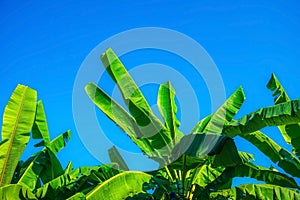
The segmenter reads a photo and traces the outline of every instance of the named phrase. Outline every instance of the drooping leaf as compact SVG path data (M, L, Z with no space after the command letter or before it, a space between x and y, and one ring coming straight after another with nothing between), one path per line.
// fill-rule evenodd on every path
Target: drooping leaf
M247 115L236 121L231 122L228 126L224 127L223 134L232 137L239 135L250 133L254 132L263 128L267 126L276 126L294 124L300 122L300 99L293 100L293 101L277 104L278 105L262 108L254 112Z
M297 124L295 124L279 126L278 127L281 133L285 140L288 144L292 144L294 154L295 153L300 159L300 126L298 122ZM283 87L277 78L273 73L272 76L267 85L267 88L271 90L273 93L274 101L275 105L281 103L287 102L291 101L287 94Z
M267 200L280 199L300 199L300 194L295 190L290 189L278 186L267 184L246 184L231 188L233 189L221 190L216 192L212 192L210 195L211 198L216 199L247 199L245 198L254 199L263 199Z
M232 120L241 107L245 99L245 97L244 92L242 87L239 87L225 102L216 112L198 122L196 126L192 129L192 133L221 133L224 126L225 125Z
M35 139L43 139L44 145L44 146L49 147L50 141L50 137L47 124L46 117L42 101L40 99L37 104L36 116L35 117L34 123L32 129L32 137Z
M177 112L177 107L175 101L175 91L170 82L166 82L168 83L162 84L160 85L158 93L157 105L161 115L165 123L166 128L170 131L171 138L173 139L173 145L174 145L182 138L184 134L179 131L178 128L180 125L180 123L176 116Z
M254 165L250 163L246 163L235 167L229 167L224 170L221 176L218 177L214 182L210 183L209 188L218 188L219 185L224 183L225 182L229 179L236 177L247 177L266 182L268 184L272 184L285 187L293 188L297 188L299 187L293 178L279 172L263 167Z
M35 115L37 94L35 90L23 85L18 85L9 100L5 108L3 117L2 134L2 141L7 141L2 144L0 150L0 186L2 186L10 183L11 181L16 167L24 149L29 140L30 136L30 131L32 127Z
M293 155L288 151L282 147L280 146L270 138L261 132L260 131L256 131L256 132L244 134L240 135L240 136L244 138L250 142L254 145L263 153L271 159L274 163L278 163L279 168L280 167L286 172L294 176L299 177L300 177L300 161Z
M122 157L118 150L114 145L113 147L108 150L109 155L110 159L111 162L116 163L118 164L120 169L122 170L129 171L129 169L126 163Z
M129 172L124 172L117 175L109 179L91 191L86 195L86 200L91 200L96 199L94 200L103 199L125 199L136 194L142 193L146 193L143 189L143 185L151 180L152 176L148 174L141 172L127 171Z

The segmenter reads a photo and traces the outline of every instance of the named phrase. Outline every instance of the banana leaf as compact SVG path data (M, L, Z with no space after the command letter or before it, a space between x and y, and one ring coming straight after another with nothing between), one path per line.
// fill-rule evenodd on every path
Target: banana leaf
M241 107L245 99L245 97L244 92L242 87L239 87L225 102L216 112L211 115L206 117L197 123L195 127L192 129L192 133L221 133L224 126L225 125L232 120Z
M277 105L259 109L258 110L247 115L236 121L233 121L223 129L223 134L232 137L238 135L242 136L244 134L251 133L261 129L268 126L276 126L294 124L300 122L300 99L278 104Z
M109 48L105 53L101 55L101 60L106 70L113 80L118 86L122 94L124 100L131 114L134 118L144 137L151 138L152 142L152 146L157 149L160 149L167 146L166 150L170 150L169 147L170 144L173 139L170 133L166 129L159 119L155 116L145 98L140 90L117 56L115 54L112 49ZM171 153L169 151L167 154Z
M108 150L109 156L110 157L110 161L113 163L117 163L119 165L119 169L127 171L129 171L129 169L126 163L122 157L118 150L114 145L113 147Z
M74 170L68 173L61 175L45 184L41 187L37 189L35 193L38 198L62 198L66 199L79 192L86 193L105 181L119 173L119 170L115 169L117 165L113 164L106 165L97 166L89 167L81 167Z
M64 172L60 162L56 156L53 152L53 151L48 149L46 152L46 158L48 159L44 159L39 162L43 167L43 171L40 173L40 177L42 181L44 184L63 174Z
M143 186L144 184L149 182L151 180L152 176L148 174L141 172L127 171L129 172L124 172L117 175L109 179L91 191L86 195L86 200L91 200L96 199L94 200L103 199L125 199L128 197L133 196L140 193L145 193Z
M212 167L212 166L208 164L204 164L206 165L203 165L197 169L197 172L194 172L197 174L194 179L192 183L192 184L196 184L201 187L204 188L209 184L217 179L222 174L225 169L224 167Z
M84 193L80 192L79 192L74 195L66 199L69 200L86 200L86 197Z
M277 126L280 131L283 137L287 143L292 145L293 151L300 159L300 124L298 123L296 124ZM273 93L274 101L275 105L279 104L280 103L288 102L291 100L290 99L283 87L277 78L273 73L267 85L267 88L271 90Z
M149 126L149 128L153 126L153 130L152 128L151 131L155 131L155 133L159 132L163 127L159 119L155 117L150 108L150 107L142 93L123 65L119 59L115 54L111 48L108 48L105 53L101 55L101 60L106 70L113 80L118 86L123 96L125 102L128 107L130 112L136 120L139 126ZM152 135L154 133L148 133ZM148 136L150 135L145 135Z
M184 135L183 133L178 130L178 128L180 125L180 123L176 116L177 112L177 107L175 101L175 91L170 82L168 81L167 83L163 84L161 84L159 88L158 95L157 103L159 111L165 123L166 128L169 130L170 134L173 139L173 145L175 145Z
M0 187L10 183L14 175L14 171L30 137L30 131L32 127L34 120L36 108L36 103L37 95L36 91L26 86L22 85L18 85L14 91L7 104L4 111L2 127L2 141L5 142L1 144L0 151Z
M270 158L273 162L278 164L279 168L280 167L286 172L294 176L299 177L300 177L300 161L292 154L288 151L282 147L280 146L270 138L261 132L260 131L256 131L256 132L240 135L247 140L257 147L260 151Z
M44 156L45 152L41 152L35 155L34 155L27 160L27 161L20 164L20 169L19 169L15 171L19 171L18 177L16 178L17 182L16 183L20 185L23 185L27 187L32 191L37 187L35 186L39 186L40 180L40 173L42 172L43 168L43 166L36 163L40 160L38 159L47 159L45 155Z
M281 199L300 199L300 194L295 190L282 187L268 184L244 184L231 189L222 190L210 193L210 198L215 199L262 199L266 200Z
M243 161L240 156L234 143L232 138L225 136L221 136L217 134L190 134L183 137L173 150L171 159L175 160L183 155L186 155L190 157L203 158L208 158L213 166L234 166L238 164L243 163Z
M234 167L230 167L226 168L220 176L208 185L207 189L218 188L218 186L223 184L229 179L231 179L237 177L247 177L266 182L267 184L271 184L280 186L285 187L294 188L298 189L299 187L293 178L286 175L277 171L266 168L265 167L257 166L251 163L244 163L244 164Z
M24 185L33 190L40 186L40 182L44 183L44 184L57 177L64 173L64 171L59 161L55 155L50 149L46 148L43 149L43 150L35 154L28 159L21 167L19 178L17 183L20 184Z
M37 104L36 114L34 122L32 129L32 135L33 139L43 139L44 146L45 146L49 147L50 143L50 137L47 124L46 117L43 104L41 100L39 100Z
M55 138L50 142L50 150L51 148L52 152L56 153L60 152L66 145L68 141L69 142L71 138L71 131L69 130L68 129L65 133L61 134Z
M43 139L42 141L34 145L36 147L40 147L42 146L51 149L54 154L58 153L61 149L65 147L67 142L71 139L71 134L70 130L69 130L53 139L54 140L50 141L50 134L49 134L47 122L45 113L42 101L40 100L39 100L37 105L37 109L34 123L32 129L32 135L34 139Z
M60 151L65 145L66 141L70 139L70 131L67 132L58 136L50 142L49 141L48 147L45 147L39 152L30 157L22 166L23 170L21 171L18 179L18 183L25 185L32 190L39 186L38 183L42 180L43 183L46 183L51 180L55 177L60 176L64 171L62 167L55 154L55 153ZM34 146L44 146L44 140Z
M50 149L54 154L55 154L59 152L66 146L67 142L69 142L71 138L71 131L69 130L68 129L65 133L61 134L52 140L48 146L45 146L44 140L34 145L35 147L39 147L43 146Z
M64 171L64 174L67 174L71 172L72 170L73 172L73 166L72 161L69 161L68 165L67 166Z
M177 170L182 170L182 169L185 164L186 169L189 170L193 169L206 163L207 160L206 157L202 158L195 157L191 156L185 155L185 160L183 156L181 156L176 160L172 162L172 163L167 166Z
M37 199L34 194L30 191L30 189L22 185L14 184L10 184L5 186L4 186L0 188L0 199L7 200L13 199L14 200L20 199L33 200Z
M147 138L142 138L142 134L137 126L134 118L123 108L116 102L107 95L104 91L99 88L93 83L90 83L85 86L86 93L93 102L104 114L121 128L132 140L136 144L137 144L142 151L151 158L152 157L162 157L150 144Z

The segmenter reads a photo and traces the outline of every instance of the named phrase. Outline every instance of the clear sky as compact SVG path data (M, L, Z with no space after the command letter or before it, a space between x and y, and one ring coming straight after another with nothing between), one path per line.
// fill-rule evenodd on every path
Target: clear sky
M135 28L148 27L159 27L171 29L182 33L192 38L200 44L212 58L219 70L225 86L227 96L231 94L238 86L242 85L245 91L247 99L238 115L240 117L258 108L274 104L270 93L265 86L272 72L276 74L283 84L292 99L300 97L300 47L300 9L298 1L200 1L192 3L180 1L90 1L0 1L0 89L1 93L0 102L1 114L10 95L18 83L27 85L37 90L39 98L43 100L47 116L50 132L52 138L70 128L73 138L59 156L64 166L69 160L73 161L75 167L86 165L95 165L100 163L86 149L79 138L73 118L72 109L72 94L75 78L83 61L96 46L108 38L121 32ZM164 52L147 50L132 52L121 57L128 69L147 63L158 63L172 67L189 79L194 87L199 87L196 91L199 100L200 116L204 117L211 112L209 94L202 79L193 77L193 71L188 70L187 63L175 56L170 55ZM124 148L135 150L121 131L118 132L117 128L99 112L98 116L106 133L112 131L112 135L108 137L114 142ZM269 167L270 162L254 148L246 142L236 139L237 145L241 150L254 152L258 163ZM155 104L157 85L147 85L142 88L151 104ZM110 92L114 86L113 82L104 76L99 85ZM283 140L276 129L266 129L265 132L278 142ZM32 142L24 154L24 158L33 153ZM190 98L189 94L185 94L183 98ZM187 130L193 128L187 125ZM99 63L99 69L103 66Z

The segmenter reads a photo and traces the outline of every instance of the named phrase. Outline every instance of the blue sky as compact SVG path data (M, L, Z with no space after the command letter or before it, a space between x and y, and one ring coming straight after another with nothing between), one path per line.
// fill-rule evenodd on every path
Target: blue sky
M11 93L19 82L38 90L39 99L43 99L52 138L68 129L72 130L73 138L59 156L65 166L69 160L73 161L75 167L86 165L95 165L100 163L85 148L79 138L73 118L72 109L72 92L76 75L83 61L87 56L99 43L116 34L130 29L144 27L161 27L178 31L192 38L204 47L215 63L219 70L228 96L239 86L243 85L247 99L237 117L240 117L259 108L273 104L271 93L264 87L273 71L283 84L292 99L300 97L300 72L298 68L300 64L300 21L299 4L295 1L226 1L220 2L204 1L191 3L179 1L56 1L0 1L0 89L1 93L0 106L1 113ZM158 51L145 50L133 52L123 56L122 60L127 68L131 69L138 65L154 62L164 64L172 67L186 76L194 86L199 86L197 93L201 110L200 115L204 117L211 112L209 98L203 80L193 77L193 72L188 70L188 64L174 56ZM98 117L107 132L112 131L111 140L124 147L134 150L117 128L99 112ZM237 139L237 145L242 150L247 150L255 153L258 163L269 166L269 162L246 142ZM151 104L155 104L155 97L157 86L144 86L143 90ZM104 76L99 85L110 92L114 86L113 82ZM276 129L265 129L266 133L277 141L283 141ZM28 156L34 152L31 141L24 155ZM190 98L187 93L185 98ZM99 61L99 68L102 67Z

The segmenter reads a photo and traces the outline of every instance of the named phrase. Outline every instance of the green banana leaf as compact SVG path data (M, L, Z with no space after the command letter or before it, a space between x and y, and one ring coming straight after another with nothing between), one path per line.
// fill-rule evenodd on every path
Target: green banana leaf
M229 167L236 166L245 162L248 162L248 160L242 160L245 158L245 154L243 154L240 152L238 152L237 148L233 140L231 139L226 139L223 143L223 141L217 144L215 148L219 148L220 149L219 152L216 151L209 154L213 156L208 157L209 160L213 168L214 167L222 166L225 167ZM248 156L247 159L249 158Z
M73 165L72 161L69 161L68 165L67 166L64 171L64 174L69 174L72 170L73 172Z
M142 138L142 134L137 126L134 118L123 108L116 102L107 95L104 91L99 88L93 83L88 83L85 87L86 92L89 97L98 108L110 119L115 123L132 139L134 143L138 145L143 152L150 157L162 157L157 154L151 145L147 138Z
M243 161L239 154L235 145L232 138L225 136L221 136L218 134L190 134L183 137L180 141L175 147L172 152L172 159L180 157L181 155L185 155L190 157L203 158L208 158L213 166L234 166L238 164L243 163Z
M21 167L19 178L17 183L20 184L24 185L33 190L40 186L40 182L44 183L44 184L55 178L59 176L64 172L61 165L59 161L53 152L47 148L44 148L43 150L32 156L25 162L23 164Z
M50 181L39 188L37 189L35 193L38 198L55 197L61 195L67 198L68 194L71 195L73 194L67 191L71 191L74 190L79 186L78 181L84 177L85 177L89 176L92 172L98 170L98 167L94 166L96 167L81 167L74 170L69 173L61 175L58 177ZM66 196L60 193L65 192Z
M223 134L232 137L238 135L242 136L244 134L251 133L261 129L267 126L276 126L294 124L300 122L300 99L278 104L277 105L259 109L258 110L247 115L236 121L233 121L223 129Z
M183 154L190 156L197 157L201 158L204 157L211 152L215 150L212 149L217 149L219 145L220 146L224 145L225 141L225 140L229 139L232 140L232 139L226 136L222 136L215 134L190 134L184 136L175 147L172 152L172 156L178 157L182 155Z
M128 197L133 196L140 193L145 193L143 186L144 183L149 183L152 177L152 176L148 174L141 172L127 171L129 172L124 172L117 175L106 181L91 191L86 195L86 200L91 200L96 199L94 200L103 199L125 199Z
M69 142L71 138L71 131L69 130L68 129L65 133L61 134L55 138L50 142L50 149L51 149L53 153L57 153L59 152L66 146L67 142Z
M261 199L265 200L284 199L288 200L291 199L300 199L300 194L295 190L282 187L268 184L244 184L231 189L222 190L215 192L210 193L210 198L215 199Z
M119 59L115 54L111 48L108 48L105 53L101 55L101 60L106 70L113 80L118 86L123 96L125 102L128 107L130 112L136 120L137 124L142 127L146 126L148 128L145 130L145 136L148 137L159 132L163 127L159 119L155 117L150 108L150 107L142 93L123 65Z
M34 194L30 191L30 189L22 185L13 184L9 184L9 185L4 186L0 188L0 199L7 200L15 200L20 199L33 200L37 199Z
M242 87L239 87L225 102L216 112L211 115L210 115L199 121L196 125L192 130L192 133L221 133L224 126L225 125L232 120L241 107L245 99L245 97L244 92Z
M36 114L34 122L32 129L32 135L33 139L43 139L44 146L45 146L49 147L50 143L50 137L47 124L46 117L43 104L41 100L39 100L37 104Z
M40 152L40 153L29 158L27 161L20 164L20 169L19 169L15 171L19 171L18 177L16 178L17 180L17 184L23 185L27 187L32 191L37 187L35 186L39 186L40 178L39 176L43 169L43 166L36 163L40 160L38 159L46 159L45 152ZM42 153L43 155L43 156L41 155Z
M278 126L278 127L283 137L287 143L292 145L293 151L300 159L300 125L298 122L297 124ZM274 101L275 105L279 104L280 103L288 102L291 100L290 99L283 87L277 78L273 73L267 85L267 88L271 90L273 93Z
M118 167L114 164L109 164L105 165L89 167L81 167L74 170L67 174L64 174L52 180L36 190L36 196L39 198L61 198L65 199L70 197L75 194L80 192L81 193L86 194L105 181L118 174L120 171L115 168Z
M275 75L276 74L272 73L271 77L268 83L267 84L267 88L273 92L272 95L274 98L274 103L277 104L278 104L290 101L290 99L287 94L285 90L282 85L278 79Z
M174 89L169 81L167 83L163 84L160 85L158 93L157 104L158 108L163 119L165 123L166 128L170 131L171 138L173 138L173 145L175 145L184 135L183 133L178 130L178 128L180 125L180 123L176 116L177 112L177 107L175 101L175 96L176 94Z
M30 137L30 131L32 127L34 121L36 106L37 95L36 91L26 86L22 85L18 85L14 91L7 104L4 111L2 127L2 141L7 141L2 144L0 150L0 187L10 183L13 177L14 171Z
M74 195L66 199L69 200L86 200L86 197L84 193L78 192L80 193L77 193Z
M74 170L68 173L61 175L45 184L41 187L37 189L35 193L38 198L62 198L66 199L77 193L81 193L83 194L88 192L100 184L119 173L119 170L116 169L117 166L114 164L110 164L106 165L97 166L89 167L81 167Z
M163 149L167 151L166 155L170 155L170 149L172 146L171 142L173 139L170 133L157 117L153 113L144 96L119 59L115 54L112 49L109 48L105 53L101 55L102 62L106 69L108 73L118 86L122 94L124 100L131 114L134 118L144 137L151 138L152 144L153 148L160 149L165 148Z
M68 131L60 135L55 138L49 143L48 147L44 147L41 151L37 153L32 156L23 164L22 169L18 178L18 183L25 185L33 190L40 185L36 185L41 181L45 184L54 178L64 173L61 165L55 154L55 153L60 151L66 144L66 141L70 139L70 131ZM39 143L34 146L43 146L44 140Z
M129 171L129 169L126 163L122 157L118 150L114 145L113 147L108 150L109 156L110 157L110 161L113 163L117 163L119 165L119 169L127 171Z
M260 151L270 158L273 162L278 164L279 168L280 167L286 172L294 176L299 177L300 177L300 161L292 154L288 151L282 147L280 146L270 138L261 132L260 131L256 131L256 132L246 134L242 134L241 137L245 138L247 140L257 147Z
M209 164L204 164L206 165L203 165L197 169L197 172L194 172L197 174L194 179L192 183L192 184L196 184L201 187L204 188L209 184L217 179L222 174L225 169L224 167L213 167Z
M70 130L69 130L53 139L54 140L50 141L50 134L49 134L47 122L45 113L42 101L40 100L39 99L37 106L37 108L35 120L32 129L32 135L34 139L43 139L42 141L35 145L33 146L38 147L39 147L43 146L47 148L51 149L54 154L58 153L61 149L65 147L67 142L71 139L71 134Z
M279 186L293 188L299 188L299 187L293 178L274 170L259 166L257 166L251 163L244 163L244 164L236 166L237 167L230 167L226 168L220 176L211 183L209 184L207 188L209 189L214 188L218 188L218 186L223 184L229 179L231 179L235 177L247 177L254 178L257 180L263 181L267 183L268 184L278 185Z
M182 169L185 164L186 169L189 170L193 169L206 163L207 160L206 157L202 158L200 158L192 156L185 155L186 158L184 160L184 157L182 156L178 158L178 159L174 161L170 164L167 166L177 170L182 170Z
M52 140L48 146L45 146L45 145L44 141L39 142L39 143L34 145L35 147L39 147L43 146L50 149L54 154L58 153L59 152L66 146L67 142L69 142L71 138L71 131L69 130L68 129L65 133L61 134Z
M47 150L46 153L46 159L40 160L42 161L38 163L43 166L43 170L40 174L40 177L42 181L44 184L63 174L64 172L60 162L52 150Z

